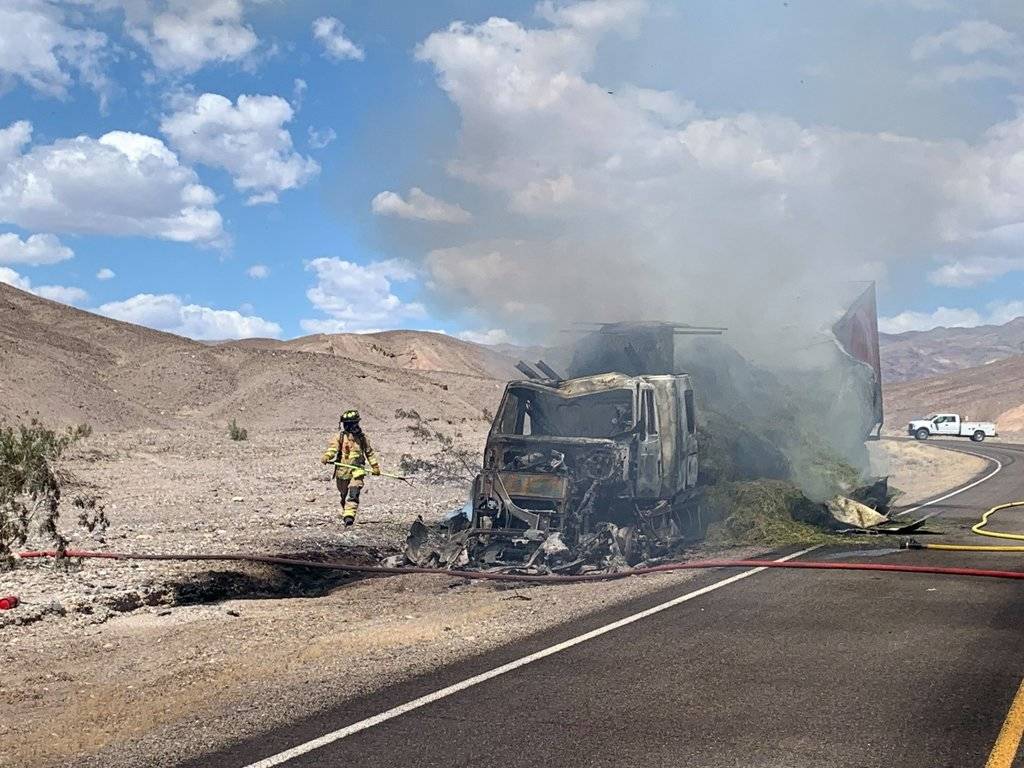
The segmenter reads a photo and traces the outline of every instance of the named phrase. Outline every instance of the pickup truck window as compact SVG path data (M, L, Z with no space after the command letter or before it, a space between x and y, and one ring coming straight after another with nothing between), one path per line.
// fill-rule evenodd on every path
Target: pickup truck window
M634 423L631 390L617 390L570 398L564 398L542 391L523 387L510 389L501 406L497 421L498 434L567 437L609 438L630 430Z

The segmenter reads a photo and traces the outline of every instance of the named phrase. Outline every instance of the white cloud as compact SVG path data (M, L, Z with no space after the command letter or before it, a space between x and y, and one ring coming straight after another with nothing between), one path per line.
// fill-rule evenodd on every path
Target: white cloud
M283 126L291 121L294 113L288 101L278 96L241 95L234 104L221 94L205 93L198 97L179 97L176 111L161 120L161 130L177 150L188 160L227 170L232 175L236 189L250 194L249 204L275 202L279 192L300 187L319 173L320 167L315 161L294 151L290 132Z
M483 345L514 344L512 337L503 329L489 329L487 330L468 330L457 333L457 338L474 343Z
M34 265L53 264L72 258L74 254L71 249L63 245L56 236L49 234L33 234L23 240L13 233L2 233L0 237L0 264L23 264Z
M31 291L31 281L14 270L6 267L0 267L0 282L25 291Z
M30 142L33 131L32 124L28 121L23 120L15 122L4 128L0 128L0 164L6 165L21 154L24 146Z
M66 14L60 6L44 0L6 0L0 7L0 94L19 81L47 96L65 98L76 77L105 97L111 87L102 69L107 40L104 34L96 30L73 28L66 23Z
M103 281L107 281L116 277L116 273L112 270L108 268L101 268L96 274L96 279Z
M104 304L93 311L108 317L200 340L216 340L258 337L279 337L283 331L278 324L256 316L244 315L237 311L217 309L193 304L187 304L178 296L171 294L139 294L126 300Z
M244 4L238 0L92 0L97 8L122 8L125 15L125 29L128 35L149 53L155 66L161 71L191 74L210 63L244 61L250 57L260 43L253 29L244 23Z
M313 37L323 45L326 56L335 60L351 59L356 60L363 60L365 56L364 50L345 36L344 31L344 25L336 17L319 17L312 23Z
M595 306L603 316L679 317L746 327L766 324L766 285L786 284L793 293L824 296L823 282L880 277L896 263L932 266L936 255L948 261L965 258L999 232L1024 222L1024 113L995 127L973 142L850 131L754 112L710 117L676 94L597 83L591 69L604 36L635 26L639 3L609 3L564 5L537 29L496 17L478 24L457 23L431 35L416 48L416 57L433 65L439 85L461 113L458 153L446 164L449 173L507 201L507 211L477 213L491 239L431 251L426 267L440 299L482 311L492 325L518 332L549 329L573 320L594 319ZM814 315L827 301L776 308L779 313ZM1009 246L991 243L991 256L1010 256ZM536 224L524 229L522 216Z
M353 332L374 329L399 327L407 320L424 318L426 313L422 304L404 302L393 292L392 283L412 282L417 276L410 265L398 260L387 260L361 265L335 258L316 258L307 265L307 269L316 274L317 283L307 291L307 296L315 308L328 317L319 319L303 319L300 324L304 330L315 333Z
M52 285L33 286L30 279L7 267L0 267L0 283L4 283L19 289L50 300L72 305L81 305L88 301L88 294L82 289L75 287Z
M266 265L256 264L247 269L246 274L253 279L264 279L268 277L270 273L270 269Z
M940 327L975 327L981 325L999 325L1004 324L1017 317L1024 315L1024 301L991 302L983 312L970 308L956 308L940 307L932 312L905 311L894 316L879 318L879 330L884 333L894 334L910 331L922 331Z
M71 305L80 306L87 302L89 297L87 292L80 288L55 285L43 285L32 289L33 292L42 297L58 302Z
M457 204L448 203L423 192L419 187L412 187L406 200L393 191L383 191L374 197L371 204L372 211L376 214L404 218L438 222L457 223L465 223L472 218L470 213Z
M212 191L200 183L194 171L180 164L177 157L158 138L115 130L96 139L85 136L35 146L24 153L26 123L16 123L0 132L0 161L7 154L5 165L0 166L0 220L28 229L74 233L147 236L185 242L214 243L223 240L222 220L214 205L216 200Z
M932 66L911 80L915 85L927 87L946 86L988 80L1003 80L1016 83L1022 79L1020 69L1024 61L1021 57L1022 50L1016 35L1000 26L984 20L972 20L963 22L941 33L918 38L911 50L911 58L919 63L931 62L938 58L952 58L960 60Z
M1016 257L969 257L944 264L928 274L928 281L934 285L965 288L988 282L1007 274L1014 272L1024 271L1024 258Z
M296 78L293 83L292 103L296 112L300 110L308 88L308 84L304 79Z
M337 139L337 135L333 128L328 128L322 131L319 131L310 126L308 129L308 144L314 149L323 149Z
M649 9L646 0L591 0L587 2L564 3L556 5L552 0L544 0L536 6L538 14L557 26L569 27L593 33L599 33L614 29L630 32L635 31L639 18Z
M917 75L912 78L912 84L921 87L938 87L970 82L977 82L987 80L1004 80L1010 82L1021 80L1021 74L1015 66L983 61L973 61L963 64L952 64L940 66L925 74Z
M1002 27L984 20L963 21L956 26L941 33L918 38L913 45L911 51L911 58L918 61L928 58L949 50L965 55L974 55L984 52L1007 54L1013 53L1017 45L1016 36Z
M676 94L672 92L641 88L628 84L615 91L614 95L619 99L629 102L636 108L645 112L668 125L680 125L701 115L694 102L682 99Z

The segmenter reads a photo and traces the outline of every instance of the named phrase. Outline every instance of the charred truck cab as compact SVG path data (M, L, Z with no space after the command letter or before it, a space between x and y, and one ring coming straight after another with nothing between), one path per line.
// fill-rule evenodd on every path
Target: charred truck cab
M491 563L530 562L540 548L586 549L589 540L612 537L625 559L631 563L659 555L700 526L700 508L697 487L698 461L693 389L688 375L633 375L606 373L567 380L517 381L508 384L485 446L483 469L474 482L471 494L472 513L467 540L471 558Z

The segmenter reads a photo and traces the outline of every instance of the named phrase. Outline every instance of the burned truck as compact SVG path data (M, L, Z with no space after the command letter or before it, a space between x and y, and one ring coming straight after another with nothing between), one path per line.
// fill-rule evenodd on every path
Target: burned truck
M700 494L697 487L698 457L694 392L688 375L635 375L605 373L564 380L553 378L509 382L485 444L483 468L473 483L465 545L469 560L494 565L531 564L542 557L549 564L561 555L569 562L595 546L631 564L666 553L688 533L700 530Z

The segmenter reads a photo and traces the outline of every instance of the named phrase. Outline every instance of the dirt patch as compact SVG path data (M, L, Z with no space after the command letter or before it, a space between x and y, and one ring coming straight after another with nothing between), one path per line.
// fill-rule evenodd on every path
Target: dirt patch
M902 440L882 440L868 444L873 472L879 475L889 475L891 485L903 493L895 502L901 506L913 506L957 486L964 484L982 472L989 466L989 462L979 457L947 450L925 443Z
M243 563L240 567L224 568L215 567L193 573L167 583L160 602L172 606L201 605L235 599L268 599L321 597L338 588L367 577L360 572L312 567L283 566L257 563ZM338 563L348 563L361 566L377 566L385 558L400 551L397 547L387 548L363 546L355 546L326 551L284 553L290 559Z

